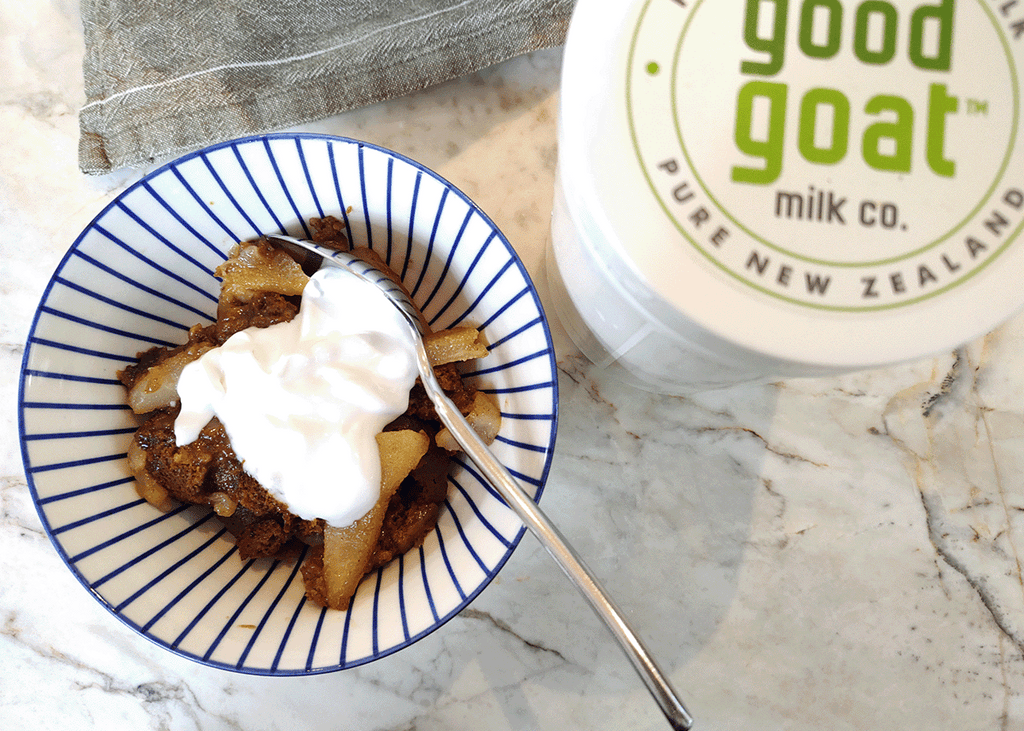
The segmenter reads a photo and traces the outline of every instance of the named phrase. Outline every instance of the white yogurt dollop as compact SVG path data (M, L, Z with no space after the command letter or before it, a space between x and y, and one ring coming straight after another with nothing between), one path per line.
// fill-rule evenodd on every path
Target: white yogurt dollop
M325 266L312 277L304 290L299 314L291 322L243 330L183 369L177 386L182 409L174 425L177 445L192 443L212 417L218 417L246 471L298 516L305 519L323 518L331 526L346 527L366 514L379 498L381 471L376 436L382 428L408 408L409 393L417 377L415 340L405 319L378 288L341 269Z

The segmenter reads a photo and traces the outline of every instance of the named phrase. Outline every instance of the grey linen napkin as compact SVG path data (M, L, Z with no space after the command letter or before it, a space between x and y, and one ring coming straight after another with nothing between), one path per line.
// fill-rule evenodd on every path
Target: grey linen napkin
M265 132L327 117L339 112L424 88L533 50L562 44L575 0L155 0L81 0L86 49L83 67L87 100L80 113L79 165L84 172L96 174L148 163L226 139Z

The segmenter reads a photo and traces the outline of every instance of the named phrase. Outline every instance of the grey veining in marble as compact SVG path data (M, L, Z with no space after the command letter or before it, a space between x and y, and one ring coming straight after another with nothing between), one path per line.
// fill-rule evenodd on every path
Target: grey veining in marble
M674 398L635 392L584 362L556 327L561 393L559 442L543 507L606 583L680 689L703 730L792 729L1018 731L1024 724L1024 320L1017 318L981 340L923 363L823 380L795 381ZM169 654L137 636L98 605L66 570L39 525L21 467L16 418L17 373L36 302L63 253L92 217L145 169L87 179L75 167L82 39L74 1L0 4L0 403L0 728L262 730L283 729L660 729L664 722L618 649L538 544L527 536L498 578L460 616L407 650L354 671L307 678L267 679L209 669ZM483 206L517 248L544 297L543 255L551 204L560 52L537 53L427 91L310 125L306 129L354 136L395 149L436 169Z

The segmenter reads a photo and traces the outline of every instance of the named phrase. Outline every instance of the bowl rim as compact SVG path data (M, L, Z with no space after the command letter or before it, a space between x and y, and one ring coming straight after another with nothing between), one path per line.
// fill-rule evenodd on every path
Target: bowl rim
M533 280L518 253L487 213L456 185L432 169L403 154L380 145L345 136L306 132L274 132L229 139L197 149L161 164L116 194L83 228L58 262L38 299L27 336L19 370L18 397L18 435L24 473L32 501L45 533L62 561L83 588L114 617L151 642L176 655L205 666L246 675L277 677L297 677L330 673L355 668L392 655L410 646L439 629L471 604L493 581L514 553L527 529L525 525L521 525L505 554L474 589L449 612L420 632L374 654L334 665L279 670L272 666L262 668L234 665L209 659L173 646L147 631L122 613L94 587L70 561L67 552L54 533L40 501L30 463L25 422L25 401L29 360L42 311L64 267L90 231L124 198L156 177L192 159L228 147L279 140L313 139L371 150L400 161L431 177L459 198L491 228L517 268L540 315L552 376L551 425L543 467L535 488L534 500L539 502L545 490L553 461L557 439L560 406L557 362L548 318ZM346 645L352 614L346 611L341 646ZM466 469L475 469L469 459L459 462ZM318 620L322 624L327 611L324 607Z

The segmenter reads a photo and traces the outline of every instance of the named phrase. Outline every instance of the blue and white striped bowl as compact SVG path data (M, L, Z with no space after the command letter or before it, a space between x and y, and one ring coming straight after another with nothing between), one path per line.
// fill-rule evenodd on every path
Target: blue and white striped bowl
M114 375L144 349L183 342L190 325L213 321L220 284L212 273L236 242L275 232L307 237L306 220L333 214L344 221L353 243L375 248L402 278L435 328L468 323L481 329L491 352L469 377L498 399L504 422L494 448L501 461L539 498L549 469L558 421L556 372L550 335L536 291L515 252L493 223L456 188L419 164L372 145L336 137L282 134L243 139L204 149L160 168L118 196L81 234L57 268L39 305L26 347L19 394L20 426L24 464L39 515L57 550L80 581L117 617L163 647L205 664L253 674L289 675L332 671L363 664L407 646L455 616L496 575L522 536L523 526L467 461L458 458L449 478L449 496L437 528L420 547L365 578L347 612L321 609L306 600L298 565L269 560L242 561L225 529L204 509L182 506L163 514L136 496L125 452L137 422Z

